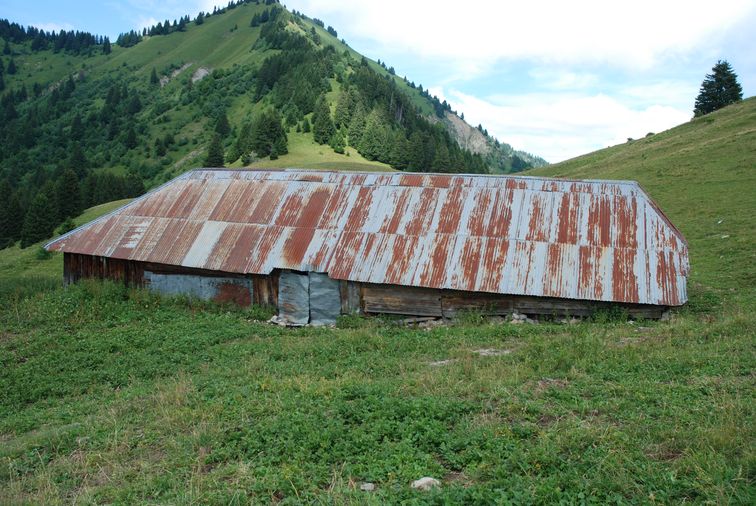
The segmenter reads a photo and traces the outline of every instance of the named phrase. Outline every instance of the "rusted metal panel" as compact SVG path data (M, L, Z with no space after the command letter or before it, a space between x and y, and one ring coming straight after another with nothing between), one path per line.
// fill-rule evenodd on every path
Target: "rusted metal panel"
M204 300L212 300L218 302L232 302L242 306L249 306L253 299L253 286L251 278L205 276L200 274L178 273L162 273L145 270L144 274L145 286L151 290L166 295L185 295Z
M200 170L187 173L115 212L67 234L47 245L52 250L245 274L267 275L279 269L322 272L338 280L478 292L668 306L685 303L688 256L686 241L637 183L622 181L581 181L513 176L436 175L432 174L317 172L298 170L264 170L256 171Z

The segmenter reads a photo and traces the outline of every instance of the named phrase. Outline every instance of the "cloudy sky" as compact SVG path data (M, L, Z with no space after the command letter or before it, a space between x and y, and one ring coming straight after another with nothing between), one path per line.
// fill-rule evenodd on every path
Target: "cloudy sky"
M379 59L447 101L473 125L480 123L501 140L555 162L677 125L690 119L695 96L703 78L718 59L728 59L738 74L746 96L756 95L756 38L751 34L756 23L756 0L636 0L622 3L603 0L454 1L431 0L289 0L285 5L333 25L352 47L371 58ZM153 0L53 1L3 0L0 17L49 29L80 29L115 37L118 33L204 10L226 3L209 0Z

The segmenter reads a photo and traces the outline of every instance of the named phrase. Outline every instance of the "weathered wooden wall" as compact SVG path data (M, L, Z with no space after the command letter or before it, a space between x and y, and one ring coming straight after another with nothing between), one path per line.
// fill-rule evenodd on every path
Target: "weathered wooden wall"
M492 294L477 292L459 291L340 281L341 313L346 314L357 312L372 314L384 313L417 316L453 317L461 311L476 310L489 315L505 315L515 313L556 316L589 316L597 310L620 307L633 317L660 318L666 307L662 306L635 304L624 304L543 297ZM279 270L267 275L246 275L168 265L65 253L64 260L64 278L66 283L74 283L83 278L100 278L122 281L132 286L145 286L145 271L166 274L187 274L209 277L252 278L252 304L278 306ZM226 299L240 302L239 298L230 293Z
M622 308L631 316L646 318L660 318L666 307L650 305L612 303L541 297L490 294L486 293L431 289L390 285L380 285L362 284L360 291L361 309L366 313L386 313L419 316L453 317L461 311L476 310L488 315L505 315L513 313L532 314L554 316L589 316L599 309Z
M149 284L145 276L145 272L170 275L174 274L191 275L212 278L243 278L252 280L252 298L246 297L233 286L228 286L226 290L221 287L215 299L220 302L235 302L246 306L250 303L276 306L278 294L278 273L273 273L269 276L249 275L183 267L172 265L116 259L114 258L64 253L64 280L66 284L75 283L82 279L91 278L122 281L130 286L144 287Z

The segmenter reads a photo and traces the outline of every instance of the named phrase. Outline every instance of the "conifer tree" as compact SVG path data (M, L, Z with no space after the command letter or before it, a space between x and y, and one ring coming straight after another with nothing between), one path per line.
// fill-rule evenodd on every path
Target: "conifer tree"
M316 103L313 115L313 122L312 129L315 142L322 144L328 143L331 137L335 133L335 128L330 113L330 109L323 94L321 96Z
M10 245L20 238L20 233L23 222L23 214L17 194L13 192L11 187L7 180L2 180L0 183L0 195L4 196L0 200L0 249Z
M60 219L71 218L78 216L81 212L80 188L77 174L72 169L66 169L59 177L56 184L56 189Z
M205 162L205 166L210 168L217 167L224 167L224 152L222 143L219 135L215 134L213 137L209 145Z
M153 67L150 76L150 84L155 85L159 83L159 79L157 75L156 69L157 68Z
M389 133L386 124L378 110L374 109L368 116L366 120L365 127L358 149L361 154L370 160L388 161L388 137Z
M339 95L334 114L334 123L337 128L348 127L350 120L353 106L352 99L352 95L347 91L342 91Z
M8 64L7 69L7 74L12 75L16 74L17 70L15 62L13 58L11 58Z
M130 150L137 146L137 136L136 131L133 124L131 124L128 129L126 135L124 143L125 147Z
M349 145L357 148L360 144L365 127L365 121L366 117L364 108L360 102L355 107L351 118L348 131Z
M112 50L110 41L108 37L105 37L103 42L103 46L102 53L108 55L106 54L110 54Z
M742 100L742 88L737 79L737 76L730 65L726 60L720 60L713 66L711 74L707 74L701 86L699 94L695 101L694 116L701 116L712 112Z
M336 131L332 136L329 143L330 147L337 153L344 154L345 150L345 142L344 137L340 130L336 130Z
M25 216L21 233L21 247L25 248L35 243L51 236L57 224L54 210L54 206L44 191L39 191L33 200Z
M4 45L3 52L4 55L8 55L11 54L11 49L8 41L6 40Z
M219 114L215 126L215 132L222 138L226 138L231 130L229 122L225 111Z

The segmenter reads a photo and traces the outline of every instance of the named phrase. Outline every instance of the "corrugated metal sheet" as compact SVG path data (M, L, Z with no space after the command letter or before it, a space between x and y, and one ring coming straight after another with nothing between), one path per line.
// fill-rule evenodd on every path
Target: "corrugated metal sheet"
M251 171L199 170L185 174L124 207L47 244L53 250L238 273L268 274L274 269L325 272L333 279L496 293L678 306L686 301L687 243L636 182L614 181L574 181L532 177L302 171Z

